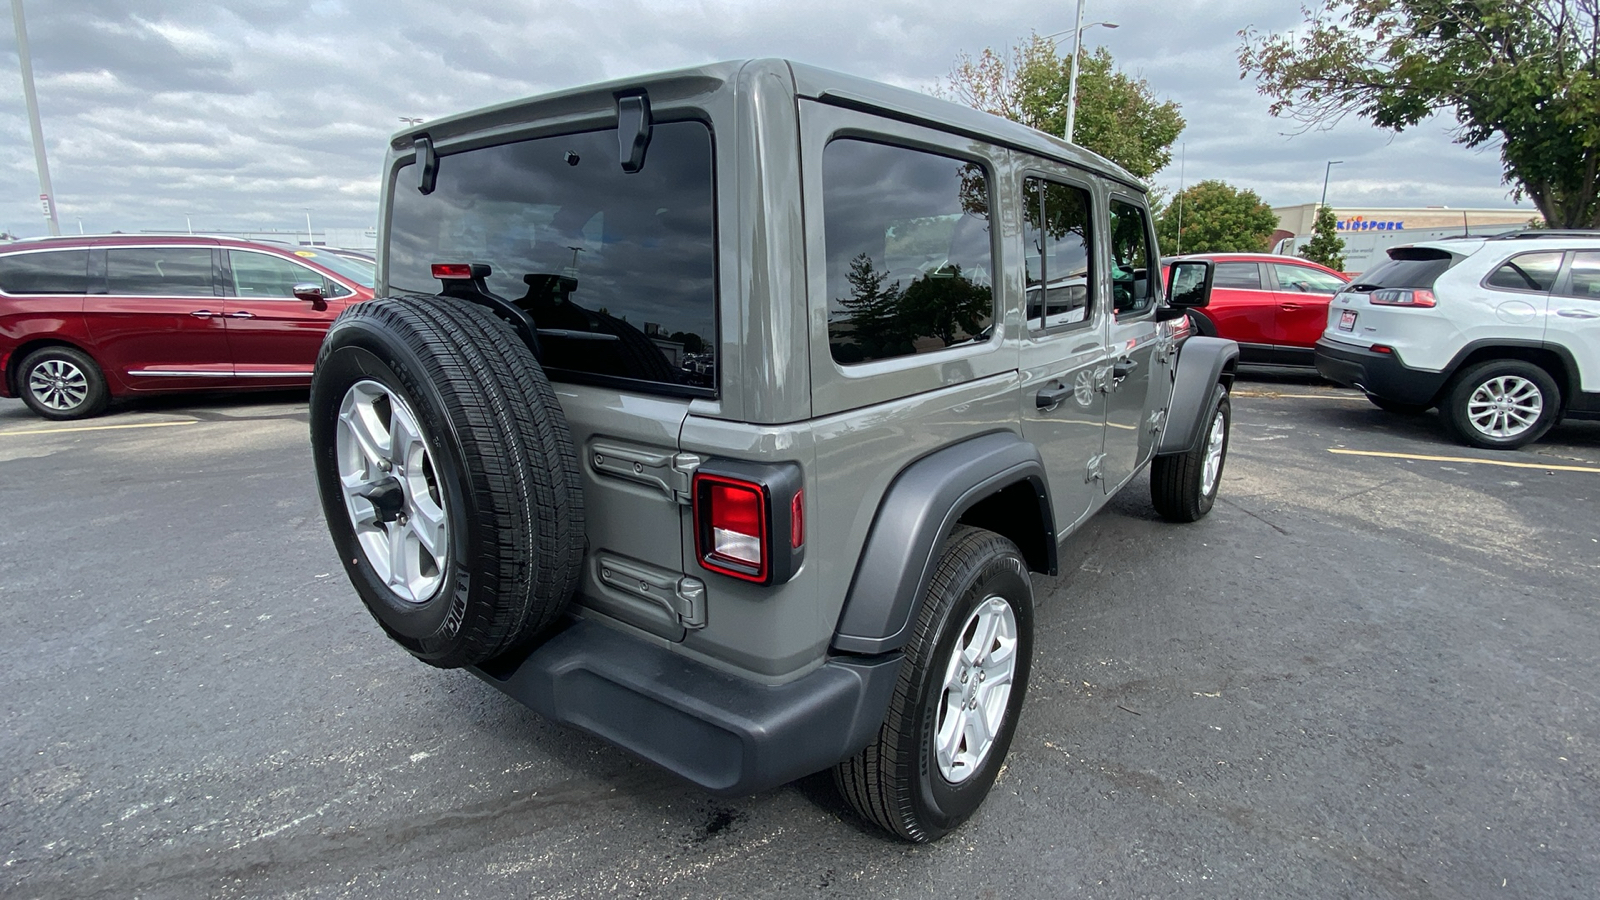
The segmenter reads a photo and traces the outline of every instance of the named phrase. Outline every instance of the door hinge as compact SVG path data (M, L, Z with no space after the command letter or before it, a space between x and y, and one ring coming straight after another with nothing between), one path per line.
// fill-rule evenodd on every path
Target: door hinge
M1085 482L1090 483L1104 478L1102 468L1106 454L1102 453L1091 457L1088 461L1086 471Z
M688 629L698 629L706 626L705 583L697 578L686 576L677 581L675 597L676 610L681 624Z
M672 459L671 467L672 473L671 482L676 501L683 505L693 505L692 491L693 475L704 460L701 456L690 453L678 453Z

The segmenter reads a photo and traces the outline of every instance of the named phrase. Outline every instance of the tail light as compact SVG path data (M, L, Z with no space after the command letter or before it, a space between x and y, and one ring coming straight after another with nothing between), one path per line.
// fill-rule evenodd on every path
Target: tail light
M1369 303L1373 305L1399 307L1424 308L1432 308L1436 306L1436 298L1432 291L1427 289L1381 289L1371 292L1368 296Z
M695 473L692 487L696 553L703 568L739 579L762 584L785 583L799 567L804 548L803 499L799 466L791 464L768 465L718 460L705 462Z

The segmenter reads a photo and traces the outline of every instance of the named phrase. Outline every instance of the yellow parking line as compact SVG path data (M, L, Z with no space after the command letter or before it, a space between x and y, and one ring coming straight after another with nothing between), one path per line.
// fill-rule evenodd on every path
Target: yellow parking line
M1289 394L1265 391L1241 390L1235 390L1231 393L1236 396L1256 398L1289 399L1322 399L1345 400L1359 400L1363 399L1360 395L1348 394Z
M86 426L40 429L5 431L0 431L0 436L16 436L109 430L167 427L197 424L199 420L182 421Z
M1506 467L1593 473L1600 473L1600 468L1577 466L1520 462L1459 457L1423 455L1392 452L1365 451L1329 448L1328 452L1336 454L1429 461L1491 465Z

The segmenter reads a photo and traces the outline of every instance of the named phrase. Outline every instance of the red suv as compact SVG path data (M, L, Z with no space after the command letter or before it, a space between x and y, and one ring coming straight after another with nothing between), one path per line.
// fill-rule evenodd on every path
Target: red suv
M1332 297L1350 281L1339 271L1300 258L1268 254L1212 253L1187 255L1181 258L1211 259L1216 265L1210 304L1189 314L1198 333L1234 340L1240 344L1240 363L1288 366L1314 366L1314 348L1327 324L1327 307ZM1163 259L1164 270L1176 257Z
M111 397L194 390L283 388L308 385L325 330L347 305L373 297L371 273L325 250L198 236L117 235L29 240L4 246L0 257L0 395L21 398L36 414L53 419L76 419L101 413Z

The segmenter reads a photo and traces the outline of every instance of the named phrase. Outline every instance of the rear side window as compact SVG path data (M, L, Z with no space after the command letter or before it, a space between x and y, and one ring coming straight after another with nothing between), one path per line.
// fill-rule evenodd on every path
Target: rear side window
M1485 281L1486 286L1500 289L1544 293L1552 289L1564 255L1560 251L1518 254L1512 257L1495 269Z
M1092 209L1089 193L1081 188L1029 177L1024 183L1025 200L1024 235L1025 241L1027 314L1029 329L1040 330L1089 321L1090 316L1091 250L1093 246L1090 228Z
M1251 262L1220 262L1216 264L1213 283L1214 287L1220 287L1250 289L1259 289L1263 287L1258 263Z
M0 289L10 294L87 294L88 250L64 250L57 251L12 254L0 257Z
M544 368L557 380L618 382L646 391L714 397L716 370L716 271L712 141L710 129L700 121L656 122L643 168L632 175L620 168L616 129L531 139L441 156L435 191L425 196L418 191L414 165L402 166L393 188L387 274L390 291L435 294L442 288L430 273L433 263L481 263L491 266L488 289L530 312L539 329Z
M213 256L210 248L178 247L154 248L112 248L107 250L107 293L118 296L214 297Z
M823 211L826 246L830 349L835 362L850 364L934 351L953 346L988 340L993 308L989 178L982 165L924 151L851 139L836 139L823 152Z
M1575 253L1571 271L1570 285L1567 292L1571 296L1587 299L1600 300L1600 251L1582 251Z

